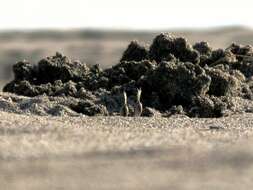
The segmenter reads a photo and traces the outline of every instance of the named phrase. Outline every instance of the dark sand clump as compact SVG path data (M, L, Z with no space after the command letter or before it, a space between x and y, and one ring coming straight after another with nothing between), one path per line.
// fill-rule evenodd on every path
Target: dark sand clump
M199 42L193 45L189 44L186 39L179 37L178 38L168 34L160 34L153 41L149 49L142 46L135 41L131 42L124 53L119 63L111 68L102 70L99 65L89 66L85 63L78 61L72 61L67 57L59 53L53 56L42 59L36 66L26 61L19 62L13 66L13 70L15 78L4 87L3 91L25 96L32 97L30 101L35 100L37 96L47 98L47 102L42 109L44 114L59 115L63 111L69 115L75 115L79 113L91 116L100 115L118 115L123 105L123 99L122 95L123 91L127 92L130 115L133 115L133 108L136 101L136 97L137 89L142 89L141 101L143 105L143 116L154 116L158 115L167 116L178 114L186 115L190 117L221 117L235 112L235 106L233 100L250 101L253 97L252 91L253 89L253 48L250 46L244 46L233 44L226 49L213 50L207 42Z

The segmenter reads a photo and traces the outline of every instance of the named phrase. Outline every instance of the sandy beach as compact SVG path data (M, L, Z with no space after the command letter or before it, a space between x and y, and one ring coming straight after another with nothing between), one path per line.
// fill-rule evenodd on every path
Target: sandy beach
M92 0L54 1L50 0L36 1L32 0L18 1L1 1L0 23L0 190L250 190L253 186L253 32L252 9L253 1L202 1L198 0L156 1L133 0L123 1L110 0L104 1Z
M222 112L222 118L191 118L185 114L162 117L161 114L153 117L136 117L102 116L90 117L82 115L82 110L73 109L73 103L78 105L78 96L50 95L41 93L34 97L20 96L0 91L0 189L7 190L78 189L107 190L141 190L154 189L161 190L174 189L211 190L228 189L232 190L243 189L251 189L253 172L253 100L242 96L230 96L225 105L230 108ZM112 38L103 37L104 40L87 40L80 41L80 37L75 41L71 38L67 41L38 39L34 41L29 38L31 34L27 34L27 40L22 34L19 38L26 41L19 42L16 38L12 41L4 41L0 47L4 50L1 54L2 62L6 63L6 69L2 72L7 73L5 79L9 79L11 70L10 63L15 63L16 59L15 54L20 55L19 61L24 57L36 60L53 52L58 49L73 57L78 57L82 60L84 55L88 57L87 61L92 64L101 62L103 67L108 67L117 62L132 37L126 35L115 37L109 33ZM251 40L252 31L233 28L222 31L218 31L191 33L180 33L180 35L188 37L190 42L194 42L204 39L211 42L214 48L228 46L232 41L243 43L252 44ZM200 110L214 112L218 101L207 96ZM154 33L140 34L138 39L145 42L156 34ZM84 91L85 98L96 102L98 98L90 92ZM230 75L218 72L221 80L227 82ZM33 88L19 88L19 95ZM228 89L238 90L236 86L225 83ZM244 84L244 79L233 80L236 82L230 84ZM251 50L250 46L240 48ZM20 67L25 71L30 67ZM27 47L23 53L20 49ZM6 53L15 50L11 55ZM13 60L6 61L10 56ZM175 82L175 86L181 85ZM213 114L205 116L213 117Z
M253 133L253 114L238 114L218 119L200 119L177 116L169 118L154 117L150 118L116 117L88 117L84 116L74 117L61 117L22 115L0 111L0 179L1 189L98 189L204 189L249 189L252 185L253 155L252 151Z

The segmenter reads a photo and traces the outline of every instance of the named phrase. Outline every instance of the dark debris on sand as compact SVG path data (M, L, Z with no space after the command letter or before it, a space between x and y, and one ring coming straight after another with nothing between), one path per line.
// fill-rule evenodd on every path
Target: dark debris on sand
M42 95L46 95L50 97L64 97L69 100L65 105L59 104L58 109L62 109L60 105L66 106L67 108L75 113L80 113L91 116L98 115L118 115L123 104L122 95L123 91L127 92L130 115L133 111L133 107L136 100L136 94L137 88L142 88L142 94L141 101L144 107L143 116L183 114L192 117L223 117L227 111L233 111L231 97L236 97L252 100L253 80L253 48L250 46L245 46L234 44L225 49L213 50L207 42L197 42L193 46L184 38L162 33L155 38L149 49L141 45L136 41L131 42L127 48L118 64L110 68L102 70L99 65L89 66L85 63L78 61L73 61L60 53L56 53L56 55L42 59L36 66L26 61L17 62L13 67L14 79L4 87L3 91L31 97Z

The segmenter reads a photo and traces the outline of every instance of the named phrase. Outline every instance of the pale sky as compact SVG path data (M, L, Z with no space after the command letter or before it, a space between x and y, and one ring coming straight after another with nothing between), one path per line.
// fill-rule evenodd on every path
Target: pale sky
M120 29L156 29L190 27L210 27L228 25L243 25L253 27L253 0L172 0L156 0L152 1L144 0L0 0L0 29L47 29L51 28L56 29L87 28L96 28L109 29L113 28Z

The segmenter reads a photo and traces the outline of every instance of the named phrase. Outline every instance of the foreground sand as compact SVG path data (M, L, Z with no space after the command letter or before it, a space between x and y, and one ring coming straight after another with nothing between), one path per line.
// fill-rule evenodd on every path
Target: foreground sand
M28 190L33 189L118 189L175 189L250 189L253 185L253 114L241 114L219 119L194 119L178 117L167 118L132 118L110 117L46 117L21 115L4 112L0 112L0 189L9 189L13 190L20 189Z

